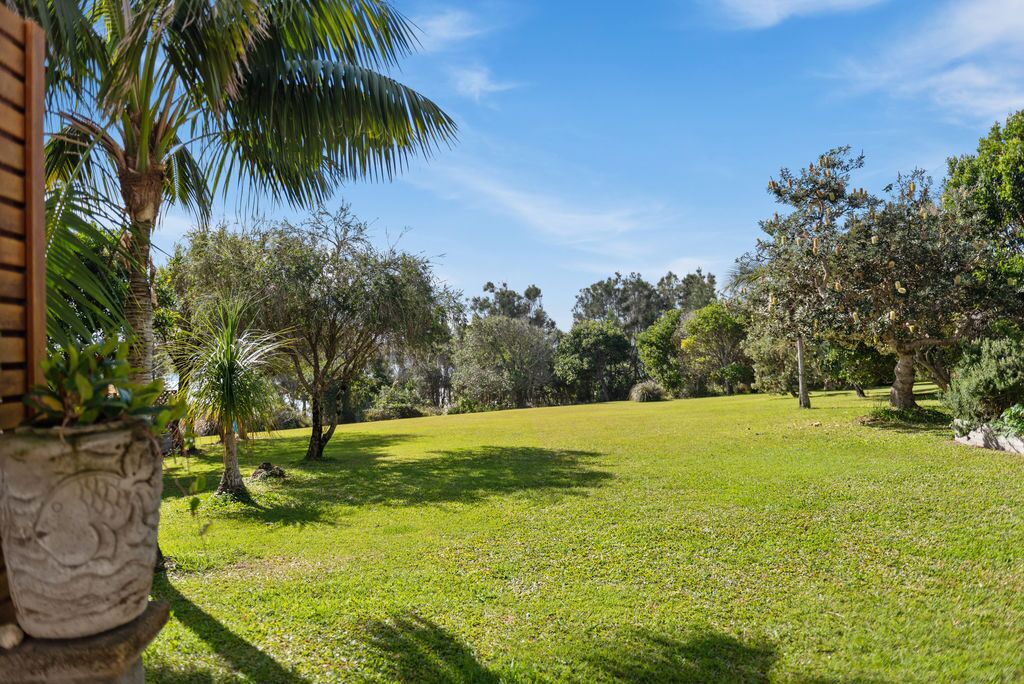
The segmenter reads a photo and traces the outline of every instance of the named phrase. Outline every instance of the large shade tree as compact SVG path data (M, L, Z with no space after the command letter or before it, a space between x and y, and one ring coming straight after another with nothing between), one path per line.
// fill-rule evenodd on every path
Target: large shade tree
M415 46L413 27L384 0L229 0L213 3L190 0L14 0L15 7L47 30L48 104L59 124L47 147L47 172L54 183L72 176L94 182L120 204L126 216L129 290L123 313L135 337L129 361L146 376L153 371L153 315L150 273L151 237L166 202L181 204L204 221L216 190L238 183L251 192L301 205L321 202L343 180L390 177L414 155L425 155L455 136L455 124L435 103L386 75Z

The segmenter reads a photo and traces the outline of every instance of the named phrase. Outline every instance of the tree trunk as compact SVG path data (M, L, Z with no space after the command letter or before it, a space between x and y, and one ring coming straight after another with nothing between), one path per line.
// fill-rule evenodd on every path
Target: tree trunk
M866 398L866 394L862 386L858 384L854 384L853 388L854 388L857 397L862 398Z
M309 443L304 460L309 461L317 461L322 459L323 449L323 417L320 397L315 394L311 398L311 434Z
M224 445L224 471L219 485L216 491L217 495L226 495L236 500L247 500L249 496L239 469L237 454L237 444L234 432L226 429Z
M120 174L120 186L130 224L128 251L129 291L125 304L125 320L131 331L132 338L129 350L128 361L132 368L132 380L136 382L149 382L154 376L153 293L150 280L150 252L152 231L157 221L163 190L163 171L141 174L130 170Z
M901 409L916 408L917 406L914 396L915 368L915 353L897 349L898 360L895 370L895 379L890 392L890 405L894 408Z
M805 372L805 357L804 342L802 337L798 337L796 343L797 360L799 405L801 409L810 409L811 407L807 387Z
M941 355L941 350L935 349L927 351L921 351L917 352L915 359L928 373L942 392L948 391L951 380L950 374L943 361ZM930 354L934 351L937 354L934 357Z

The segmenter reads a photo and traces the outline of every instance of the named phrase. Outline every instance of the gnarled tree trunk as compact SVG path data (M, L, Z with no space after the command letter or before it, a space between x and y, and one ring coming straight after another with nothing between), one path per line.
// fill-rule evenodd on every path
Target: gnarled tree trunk
M227 495L237 500L244 500L250 498L240 472L237 455L237 442L234 432L230 429L225 431L224 442L224 471L216 492L219 495Z
M309 443L304 460L309 461L322 460L324 443L322 402L320 397L315 393L311 396L311 434Z
M805 369L805 356L804 341L802 337L798 337L796 341L798 381L798 387L799 405L801 409L811 409L806 380Z
M890 404L893 408L904 409L917 407L913 392L916 375L915 370L915 355L913 351L897 348L898 361L895 370L895 379L890 392Z

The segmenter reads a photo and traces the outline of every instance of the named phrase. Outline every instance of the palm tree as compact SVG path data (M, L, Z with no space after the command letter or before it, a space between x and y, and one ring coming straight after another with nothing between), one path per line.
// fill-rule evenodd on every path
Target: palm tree
M187 379L189 412L192 419L202 418L214 421L223 435L224 471L216 492L238 500L247 500L249 496L238 466L236 430L255 427L267 423L273 408L274 390L265 374L284 342L272 336L242 328L245 305L236 301L222 302L212 316L200 325L190 349L189 375Z
M153 373L153 308L149 274L151 238L165 202L183 205L202 222L208 218L214 194L240 179L248 198L257 193L298 205L319 204L343 180L392 177L415 155L429 156L439 145L454 140L456 125L436 104L385 74L413 49L416 39L411 25L384 0L121 0L13 0L16 8L43 26L48 38L47 73L49 109L59 129L49 142L47 170L51 181L63 181L72 169L86 169L88 178L104 178L108 197L117 198L127 218L128 288L123 317L135 336L129 361L143 378Z

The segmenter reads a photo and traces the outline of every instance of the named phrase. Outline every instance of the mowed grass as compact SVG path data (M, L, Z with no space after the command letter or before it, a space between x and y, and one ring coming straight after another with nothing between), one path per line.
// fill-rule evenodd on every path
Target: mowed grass
M942 427L867 426L856 420L874 406L847 393L814 394L814 410L800 412L790 397L744 396L644 404L616 403L407 420L339 427L323 464L300 465L306 442L301 430L255 440L242 453L244 475L265 459L287 468L286 481L251 484L255 505L223 504L205 494L195 519L177 482L204 472L209 488L215 487L221 452L209 443L202 457L168 462L161 528L162 547L178 566L155 583L154 596L171 601L174 616L144 657L150 679L157 682L502 681L1011 681L1024 679L1024 462L1019 456L960 447Z

